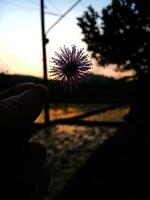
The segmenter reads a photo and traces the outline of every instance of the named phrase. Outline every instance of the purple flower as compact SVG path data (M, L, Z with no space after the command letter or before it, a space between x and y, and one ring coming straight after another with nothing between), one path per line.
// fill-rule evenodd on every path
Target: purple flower
M71 49L71 50L65 46L62 48L60 48L61 52L60 54L56 52L55 53L56 57L51 59L54 61L52 61L54 65L50 71L51 75L60 80L61 80L62 84L66 90L67 88L71 90L75 87L77 87L77 85L83 77L87 74L89 69L91 69L91 63L88 59L88 56L84 54L83 49L79 49L79 51L74 44Z

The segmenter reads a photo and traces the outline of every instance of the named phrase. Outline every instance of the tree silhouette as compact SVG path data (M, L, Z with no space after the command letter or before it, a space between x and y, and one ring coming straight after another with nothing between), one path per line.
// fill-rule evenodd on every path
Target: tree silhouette
M78 24L81 29L84 36L83 41L87 42L88 50L92 52L92 57L96 58L97 61L103 66L110 64L116 64L118 70L134 69L138 77L143 77L143 75L149 74L150 70L149 64L150 60L149 51L150 53L150 22L149 1L143 0L112 0L112 3L102 10L101 17L90 5L84 13L82 17L77 18Z

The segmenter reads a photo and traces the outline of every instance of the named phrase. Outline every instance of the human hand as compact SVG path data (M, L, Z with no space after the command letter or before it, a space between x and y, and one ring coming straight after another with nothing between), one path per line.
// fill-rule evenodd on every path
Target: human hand
M21 83L2 92L0 94L0 121L4 123L4 124L9 122L14 123L22 122L29 123L30 120L31 124L36 118L39 114L41 110L41 108L44 102L48 102L50 96L48 88L45 86L40 84L28 83Z
M0 141L0 156L1 160L0 173L0 179L2 184L1 191L11 190L15 191L14 185L17 184L16 192L20 190L19 194L22 193L26 193L27 196L33 196L29 190L33 189L35 183L38 182L39 172L40 174L46 154L45 148L39 144L30 143L29 141L32 135L31 128L34 121L40 113L42 106L45 102L49 100L49 93L48 88L43 85L36 84L30 83L23 83L15 86L5 91L0 94L1 99L0 102L0 121L1 125L0 134L1 132ZM18 195L13 192L12 197L16 199ZM27 198L21 198L24 199L29 199Z

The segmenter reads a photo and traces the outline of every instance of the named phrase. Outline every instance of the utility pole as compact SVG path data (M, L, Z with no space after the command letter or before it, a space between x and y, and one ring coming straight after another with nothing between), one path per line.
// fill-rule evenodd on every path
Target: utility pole
M46 38L45 29L45 25L44 10L44 0L40 0L40 4L41 18L41 22L42 38L42 44L43 60L43 82L45 86L48 86L47 71L47 67L46 52L46 45L48 41ZM44 104L45 118L45 123L48 123L49 121L49 102L47 102Z
M40 0L40 4L41 16L41 21L42 37L42 43L43 59L43 65L44 73L44 77L43 81L44 85L49 86L49 83L47 77L47 67L46 50L46 44L48 43L48 39L46 38L46 34L56 25L73 9L81 0L77 0L75 4L74 4L62 15L60 17L47 31L46 33L45 30L45 26L44 9L44 0ZM48 102L44 104L45 118L45 123L48 124L49 122L49 104Z

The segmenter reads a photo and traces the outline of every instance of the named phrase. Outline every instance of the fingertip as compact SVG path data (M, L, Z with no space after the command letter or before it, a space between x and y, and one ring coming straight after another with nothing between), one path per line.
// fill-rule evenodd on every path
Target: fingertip
M49 100L50 96L50 92L48 87L42 84L37 84L36 87L37 85L37 89L39 89L39 91L41 94L43 99L45 100Z

